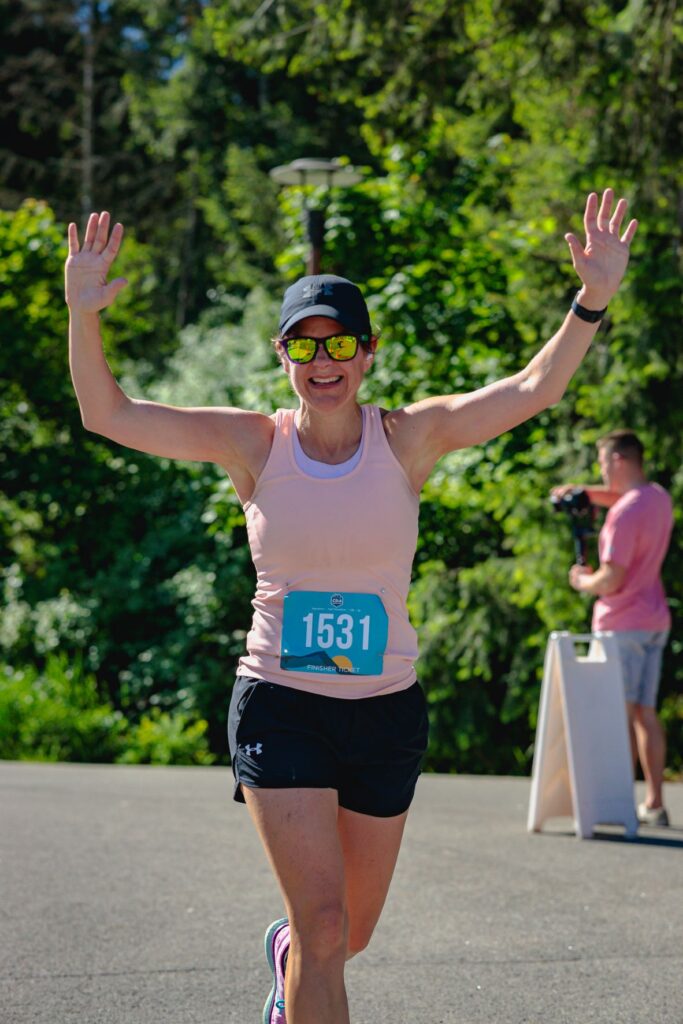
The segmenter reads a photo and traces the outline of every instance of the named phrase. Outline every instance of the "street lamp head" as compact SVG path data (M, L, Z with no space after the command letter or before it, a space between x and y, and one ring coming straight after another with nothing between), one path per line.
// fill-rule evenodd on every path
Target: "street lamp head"
M352 166L343 164L336 159L330 160L311 158L300 158L288 164L276 167L270 170L270 176L278 185L321 185L329 187L348 187L356 184L362 180L362 174Z
M304 186L347 187L356 184L362 180L362 174L352 166L344 164L336 159L331 160L312 158L299 158L286 165L281 165L270 170L270 176L280 186ZM306 216L307 237L311 247L307 263L308 273L312 275L320 274L325 224L325 209L311 209L304 195L304 208Z

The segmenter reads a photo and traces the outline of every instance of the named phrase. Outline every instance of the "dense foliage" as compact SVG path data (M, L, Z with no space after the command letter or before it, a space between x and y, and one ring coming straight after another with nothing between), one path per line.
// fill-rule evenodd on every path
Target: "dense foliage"
M562 233L579 229L585 192L612 184L627 195L641 221L626 282L563 402L507 435L443 460L425 489L410 611L421 638L420 676L427 690L433 725L428 766L439 771L528 772L545 642L550 629L585 629L589 605L565 585L572 549L568 525L551 511L547 491L557 481L596 479L594 440L608 429L628 425L643 435L650 475L670 489L680 510L683 355L680 332L680 81L683 21L669 0L524 4L479 0L320 4L312 0L90 3L0 2L12 87L0 107L0 336L0 530L2 553L0 756L205 763L225 757L224 721L233 676L249 620L253 578L240 505L217 467L152 459L84 432L68 375L61 279L66 219L79 219L87 195L127 224L118 269L131 283L103 318L108 361L129 394L182 404L232 404L265 410L294 403L269 346L282 287L302 272L306 246L302 218L305 205L327 207L325 268L363 282L383 343L364 396L391 408L416 397L472 388L519 368L558 326L577 285ZM300 156L344 156L366 169L364 183L345 191L274 187L268 168ZM661 686L672 769L683 769L683 647L675 627ZM664 572L676 623L681 599L681 554L674 542ZM92 63L89 134L83 112L87 61ZM44 97L32 84L49 70L54 88Z

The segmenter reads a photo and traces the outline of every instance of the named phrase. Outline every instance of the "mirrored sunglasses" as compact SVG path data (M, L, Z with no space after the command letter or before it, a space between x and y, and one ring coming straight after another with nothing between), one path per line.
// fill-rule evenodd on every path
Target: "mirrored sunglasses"
M310 363L316 356L319 346L323 345L326 352L331 359L337 361L348 361L355 357L360 342L369 341L368 335L357 336L350 334L337 334L323 338L295 337L283 338L279 340L291 361L300 364Z

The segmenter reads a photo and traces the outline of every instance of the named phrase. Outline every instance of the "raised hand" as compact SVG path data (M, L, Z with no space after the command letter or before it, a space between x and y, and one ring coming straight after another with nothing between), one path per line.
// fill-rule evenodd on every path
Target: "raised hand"
M107 274L120 246L123 234L123 226L119 223L115 224L109 236L110 217L107 211L100 214L92 213L89 218L82 247L80 248L76 223L70 223L68 229L69 255L65 265L65 289L66 301L71 311L94 313L110 305L127 283L125 278L119 277L107 283Z
M628 264L630 243L635 235L638 223L632 219L620 237L621 227L628 205L624 198L620 198L612 214L614 192L610 187L604 191L599 209L597 193L590 193L587 199L584 216L586 243L585 248L574 234L568 233L565 238L570 248L573 264L584 286L581 302L591 308L604 308L617 291Z

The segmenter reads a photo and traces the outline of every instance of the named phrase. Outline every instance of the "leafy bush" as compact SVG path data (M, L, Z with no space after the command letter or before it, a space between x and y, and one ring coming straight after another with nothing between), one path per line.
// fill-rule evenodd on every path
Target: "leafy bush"
M667 736L667 777L683 779L683 694L672 694L665 698L662 704L660 717Z
M216 759L209 751L206 735L207 723L194 715L178 711L170 712L155 708L137 724L129 726L124 714L101 700L94 675L85 672L80 657L70 661L65 652L49 655L43 673L32 667L14 668L6 664L1 668L0 703L0 758L22 760L167 764L211 764Z
M8 665L2 667L3 682L0 688L0 757L6 759L89 762L111 762L122 749L126 725L124 717L109 704L100 700L94 675L84 672L81 660L77 658L71 661L65 653L48 655L43 673L32 667L14 669Z
M208 726L206 721L193 719L187 714L180 712L173 714L154 707L149 714L143 716L141 722L130 731L126 738L126 749L117 759L118 763L137 764L190 765L194 764L209 765L215 761L215 756L210 753L206 733Z

